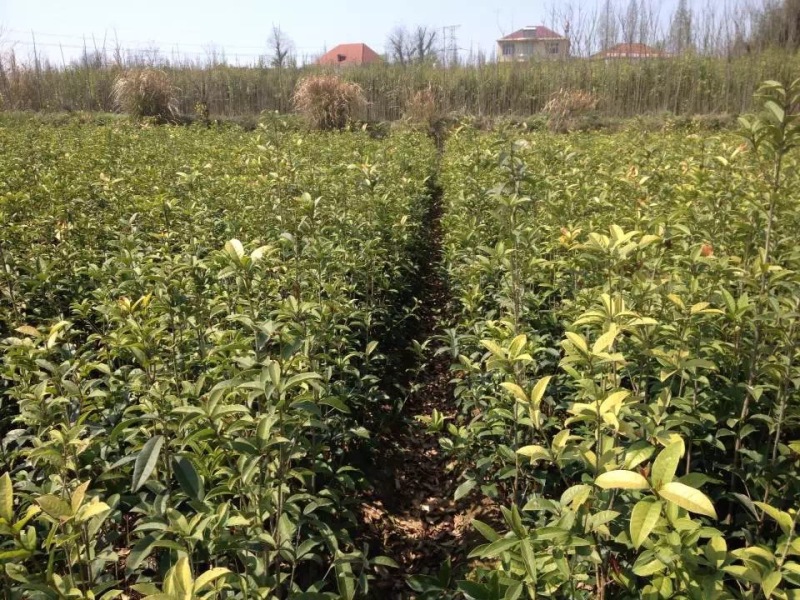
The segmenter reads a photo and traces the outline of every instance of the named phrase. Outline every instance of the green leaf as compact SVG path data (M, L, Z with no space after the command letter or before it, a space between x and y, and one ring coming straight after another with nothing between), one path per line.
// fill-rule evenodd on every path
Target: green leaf
M155 469L164 440L163 436L159 435L149 439L145 444L139 453L135 462L131 491L136 492L141 488Z
M474 489L476 485L476 481L472 480L468 480L459 485L454 494L454 500L458 501L459 500L467 495Z
M790 535L794 527L793 520L789 514L763 502L753 502L758 507L774 520L775 520L785 535Z
M673 442L660 452L653 463L651 474L651 481L654 489L658 490L665 484L670 483L674 478L679 462L685 451L684 441L680 439Z
M184 456L179 456L174 458L174 469L175 475L182 490L193 500L202 501L204 496L204 490L203 483L191 459Z
M378 565L390 568L400 568L397 562L387 556L376 556L371 559L371 564Z
M65 519L72 516L72 510L69 504L62 499L54 495L49 494L39 497L36 501L45 513L56 519Z
M492 528L487 524L477 519L473 519L472 526L476 529L490 542L496 541L502 537Z
M337 583L337 589L342 600L353 600L355 597L355 591L354 576L351 565L347 561L337 560L334 565Z
M689 511L707 516L716 519L717 515L713 505L709 498L700 491L678 482L671 482L664 485L661 489L657 490L659 495L663 498Z
M783 108L779 106L776 102L772 100L767 100L764 105L765 109L773 116L777 124L782 124L785 119L785 112Z
M622 489L643 490L649 488L649 484L645 477L636 472L624 470L614 470L601 474L596 478L595 483L598 487L605 489Z
M13 504L14 498L12 481L8 472L6 471L0 479L0 518L4 519L10 525L14 517Z
M643 544L658 522L660 518L662 505L660 501L647 499L643 499L636 504L632 511L630 525L631 540L636 550Z

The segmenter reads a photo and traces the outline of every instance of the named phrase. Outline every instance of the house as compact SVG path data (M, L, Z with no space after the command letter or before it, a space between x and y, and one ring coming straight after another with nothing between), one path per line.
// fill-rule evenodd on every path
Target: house
M365 44L361 43L351 43L349 44L341 44L327 52L317 60L317 65L330 66L345 66L370 64L382 62L383 59L373 50Z
M590 58L603 60L626 59L637 59L666 58L671 55L659 49L640 43L620 43L595 54Z
M498 58L499 62L523 61L535 58L559 58L566 57L569 53L570 43L567 38L544 26L528 26L498 40Z

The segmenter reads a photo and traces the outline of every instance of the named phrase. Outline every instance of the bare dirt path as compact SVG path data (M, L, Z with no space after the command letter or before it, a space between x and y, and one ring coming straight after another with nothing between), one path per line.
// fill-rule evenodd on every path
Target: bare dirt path
M464 554L470 545L465 538L472 535L470 523L477 508L466 501L453 502L453 494L458 483L456 474L439 447L437 436L427 433L425 424L415 417L429 416L435 408L446 416L453 416L455 408L452 392L449 355L445 354L434 355L430 348L428 362L416 381L419 385L406 401L401 414L391 425L379 433L366 475L372 487L361 506L361 515L365 529L364 536L376 553L388 556L398 563L399 569L385 569L382 577L371 585L371 598L414 598L413 593L406 583L409 576L423 574L435 575L447 558L457 565L465 560ZM426 223L425 241L419 273L420 312L413 336L421 342L439 333L446 322L450 296L442 262L442 191L433 184Z

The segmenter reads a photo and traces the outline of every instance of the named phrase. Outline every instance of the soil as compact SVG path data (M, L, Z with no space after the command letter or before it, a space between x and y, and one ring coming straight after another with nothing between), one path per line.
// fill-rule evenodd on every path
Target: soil
M365 475L372 486L361 503L362 538L368 541L371 555L387 555L399 565L398 569L378 567L380 576L370 586L370 598L414 598L407 582L408 577L421 574L435 575L448 558L455 570L466 562L466 554L474 545L475 535L470 522L484 507L466 499L456 503L452 498L459 483L457 465L445 456L438 444L439 434L430 433L417 417L430 416L435 408L452 422L456 411L451 382L450 359L446 353L437 354L429 347L428 361L416 380L416 390L407 398L400 415L379 433ZM413 337L421 342L441 333L447 317L450 295L442 262L442 191L432 183L425 233L425 247L419 266L419 288L420 310ZM415 381L410 376L404 387L410 388Z

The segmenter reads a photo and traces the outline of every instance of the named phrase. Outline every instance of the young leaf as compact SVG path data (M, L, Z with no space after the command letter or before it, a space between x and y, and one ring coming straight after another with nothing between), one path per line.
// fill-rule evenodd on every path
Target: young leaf
M537 381L532 390L530 394L530 400L531 404L535 407L540 404L545 392L548 385L552 378L552 376L546 376Z
M689 511L707 516L716 519L717 515L713 505L709 498L699 491L684 484L676 482L671 482L664 485L661 489L657 490L659 495L663 498Z
M595 481L596 485L604 489L622 489L643 490L649 488L649 484L645 477L636 472L624 470L612 470L598 476Z
M139 453L135 462L131 491L136 492L142 487L154 470L162 447L164 442L164 436L158 435L148 440Z
M670 483L674 478L679 462L685 451L685 446L683 440L681 439L673 442L660 452L653 463L651 474L651 481L654 488L659 489L665 484Z
M504 389L510 393L519 401L524 403L528 403L528 397L524 391L520 386L515 383L511 382L504 382L500 384Z
M661 514L662 503L659 501L652 501L647 499L643 499L636 504L632 511L630 525L630 529L631 539L636 550L642 545L658 522Z
M244 249L242 243L237 239L232 239L226 243L224 247L226 253L238 263L244 255Z
M13 510L13 485L8 471L0 478L0 518L4 519L7 524L11 524L14 515Z
M36 501L45 513L56 519L64 519L68 518L73 514L69 504L62 499L52 494L49 494L39 497Z
M194 595L200 592L213 581L230 573L230 569L219 567L209 570L198 576L194 583Z
M757 501L753 503L762 510L774 520L776 521L785 535L790 535L794 526L792 518L788 513L780 510L766 503Z

